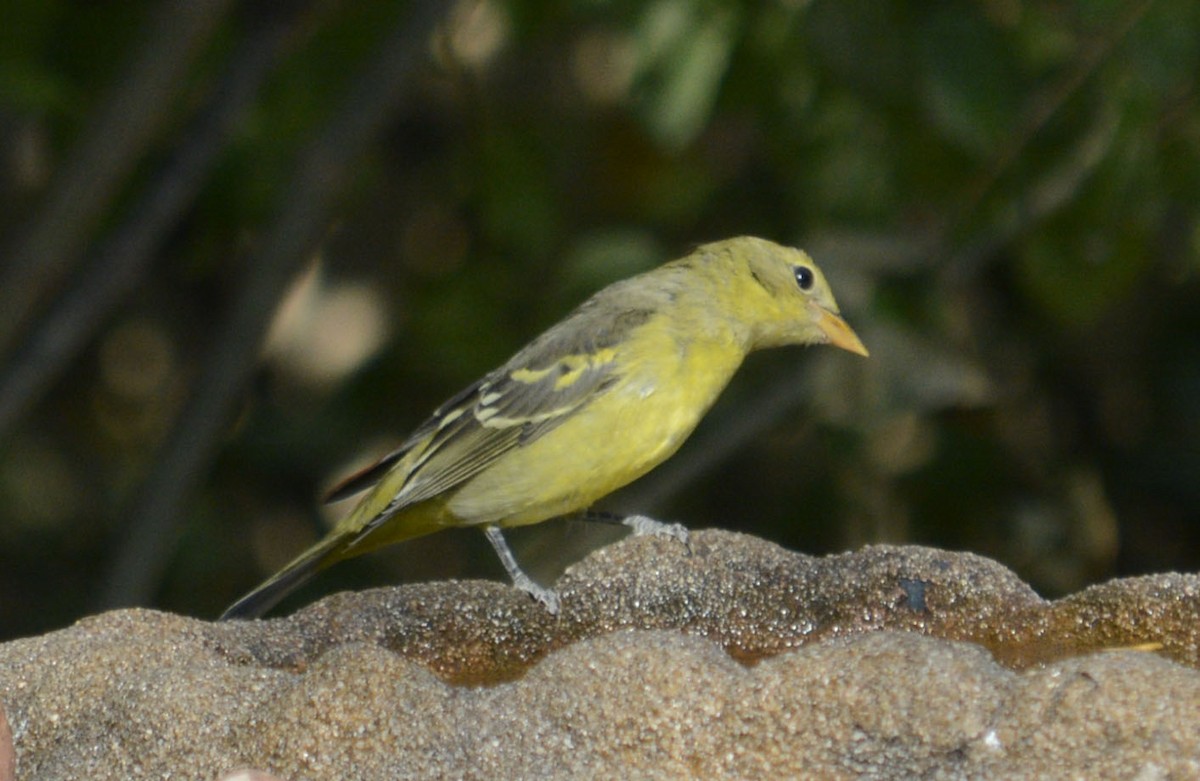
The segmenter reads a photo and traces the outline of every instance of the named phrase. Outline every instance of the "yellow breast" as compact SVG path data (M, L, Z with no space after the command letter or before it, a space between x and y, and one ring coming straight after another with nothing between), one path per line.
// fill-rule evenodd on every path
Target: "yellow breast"
M460 522L471 524L496 523L506 526L531 524L584 509L600 498L638 478L673 454L696 426L739 366L744 352L731 342L690 342L684 348L668 333L649 329L621 346L622 374L616 383L547 435L511 451L448 498L446 507Z

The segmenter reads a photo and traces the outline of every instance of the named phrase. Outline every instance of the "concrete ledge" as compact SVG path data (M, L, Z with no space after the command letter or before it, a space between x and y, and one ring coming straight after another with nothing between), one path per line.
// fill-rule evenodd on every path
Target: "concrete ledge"
M1043 601L1009 571L982 557L914 547L875 547L827 558L806 557L748 536L712 531L694 534L691 554L675 540L644 537L625 540L589 556L561 578L562 612L555 618L503 583L447 582L338 594L284 619L217 624L146 610L114 611L47 635L0 645L0 694L12 732L20 778L213 778L250 766L284 779L333 778L842 777L1192 777L1200 774L1200 577L1165 575L1110 582L1055 602Z

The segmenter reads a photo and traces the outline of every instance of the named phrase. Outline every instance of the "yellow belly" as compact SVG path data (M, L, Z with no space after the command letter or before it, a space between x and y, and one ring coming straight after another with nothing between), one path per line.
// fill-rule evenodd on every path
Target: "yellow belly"
M586 508L597 500L648 472L677 450L715 400L741 361L741 351L714 346L707 349L693 347L686 354L672 353L667 366L660 359L654 367L632 367L617 384L546 435L508 453L446 498L446 507L459 524L499 523L504 526L532 524Z

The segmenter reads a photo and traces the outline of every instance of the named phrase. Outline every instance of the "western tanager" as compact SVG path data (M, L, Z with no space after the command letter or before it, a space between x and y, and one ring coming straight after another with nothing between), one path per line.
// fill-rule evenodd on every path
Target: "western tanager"
M556 611L557 596L522 574L501 535L500 527L531 524L583 510L600 498L638 478L673 454L705 414L749 352L764 347L828 343L866 357L867 350L842 317L825 277L806 253L757 238L741 237L701 246L686 257L604 288L502 365L447 401L396 450L344 482L329 495L332 502L371 489L324 538L230 607L222 618L259 616L312 574L340 560L455 525L483 528L516 584Z

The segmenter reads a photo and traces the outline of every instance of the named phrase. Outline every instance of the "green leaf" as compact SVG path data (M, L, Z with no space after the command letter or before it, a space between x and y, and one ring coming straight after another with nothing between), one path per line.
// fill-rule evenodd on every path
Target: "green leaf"
M945 136L965 150L985 158L1007 137L1019 116L1021 88L1012 59L1012 47L998 31L976 16L946 5L927 20L922 34L923 88L921 97L931 121Z
M694 2L690 0L660 0L648 7L642 17L635 36L637 58L633 94L637 114L658 143L672 151L680 151L699 134L709 120L737 38L740 16L733 7Z

